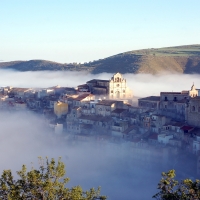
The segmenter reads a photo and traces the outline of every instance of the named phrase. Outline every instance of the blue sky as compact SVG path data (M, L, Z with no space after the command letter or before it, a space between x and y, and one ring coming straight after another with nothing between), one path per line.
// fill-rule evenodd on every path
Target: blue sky
M200 0L167 0L169 1L161 0L101 0L0 0L0 61L42 59L65 63L72 62L85 62L107 57L122 52L138 49L170 46L192 44L200 44Z

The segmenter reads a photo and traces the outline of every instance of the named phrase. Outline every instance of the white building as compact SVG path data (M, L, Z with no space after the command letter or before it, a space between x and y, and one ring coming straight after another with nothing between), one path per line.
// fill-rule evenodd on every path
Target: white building
M159 134L158 137L158 142L164 144L168 144L169 142L169 140L173 138L173 135L171 134Z

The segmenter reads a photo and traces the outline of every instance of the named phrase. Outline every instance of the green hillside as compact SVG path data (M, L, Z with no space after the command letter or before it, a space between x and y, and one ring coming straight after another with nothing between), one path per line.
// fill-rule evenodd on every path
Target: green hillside
M153 49L155 48L139 50L131 51L123 53L90 63L89 63L84 66L92 67L94 68L92 72L95 73L99 73L103 71L114 73L118 71L122 73L146 73L155 74L165 72L165 71L175 73L173 72L184 73L200 73L200 45L190 45L186 46L182 46L163 48Z
M9 69L13 69L21 71L39 71L43 70L64 71L88 71L95 74L104 72L113 73L119 72L122 73L144 73L157 74L165 72L176 73L184 73L188 74L195 73L200 73L200 45L184 45L186 46L181 46L161 48L156 48L137 50L122 53L103 59L83 64L69 63L71 64L63 64L49 61L41 60L20 61L6 62L0 62L0 68Z

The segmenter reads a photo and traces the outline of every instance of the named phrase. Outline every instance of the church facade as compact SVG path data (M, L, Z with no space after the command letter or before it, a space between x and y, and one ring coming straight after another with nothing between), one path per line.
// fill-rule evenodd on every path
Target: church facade
M91 80L86 83L89 88L90 92L95 95L109 98L110 99L130 99L133 97L133 93L132 90L127 87L127 84L126 79L123 78L122 74L118 73L117 73L113 75L110 80L103 80L95 79Z
M109 82L109 93L108 95L110 99L128 99L132 98L133 94L131 90L127 87L127 84L126 79L123 78L122 74L118 73L116 73L116 75L115 73Z

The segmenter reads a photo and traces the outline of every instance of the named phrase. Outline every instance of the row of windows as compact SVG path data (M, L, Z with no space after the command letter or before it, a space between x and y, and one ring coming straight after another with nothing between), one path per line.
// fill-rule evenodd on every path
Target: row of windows
M176 101L177 101L177 97L174 97L173 100ZM164 101L168 101L168 97L163 98L166 100ZM187 97L184 97L184 99L187 99Z
M192 111L196 111L200 112L200 107L198 107L198 111L195 107L196 106L192 106Z
M113 93L113 90L111 90L111 93ZM125 93L125 90L123 90L123 93Z

